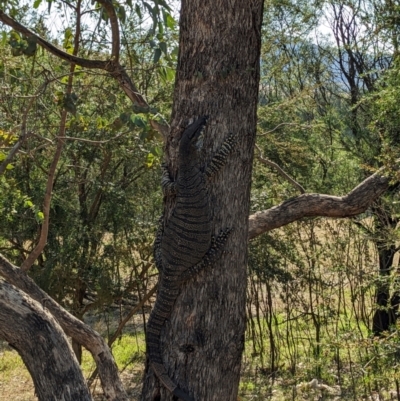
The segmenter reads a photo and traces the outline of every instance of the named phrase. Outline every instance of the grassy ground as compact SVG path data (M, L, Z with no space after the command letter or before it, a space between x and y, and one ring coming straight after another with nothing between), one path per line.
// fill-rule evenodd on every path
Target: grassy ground
M341 380L342 386L335 384L335 373L324 379L316 379L313 375L313 367L311 362L307 366L305 357L298 365L295 372L291 372L284 363L273 376L267 367L262 368L259 356L252 355L250 342L248 342L243 360L242 378L240 384L238 401L260 401L269 400L274 401L299 400L329 400L380 401L399 400L398 395L395 387L384 387L385 380L381 380L382 385L379 391L371 390L368 394L360 388L359 394L355 394L352 390L351 379L356 379L360 372L361 366L342 366L342 374L348 378ZM0 344L0 400L25 401L37 401L34 392L33 383L18 354L4 343ZM124 385L132 401L138 401L140 393L145 347L143 333L125 335L116 342L113 348L113 352L119 368ZM89 353L84 350L82 366L85 377L89 377L94 368L94 364ZM103 400L100 384L97 380L91 389L96 401ZM372 376L368 377L367 373L368 367L365 363L365 380L373 382ZM396 369L385 373L393 378L396 373ZM353 352L357 352L357 344L353 344ZM327 359L322 362L326 364L332 363ZM326 365L324 371L330 371ZM375 374L375 380L380 378ZM370 363L374 362L373 356Z

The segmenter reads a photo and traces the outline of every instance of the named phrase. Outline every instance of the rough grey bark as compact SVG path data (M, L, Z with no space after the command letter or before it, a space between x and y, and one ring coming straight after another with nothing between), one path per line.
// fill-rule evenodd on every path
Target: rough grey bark
M119 401L127 401L128 397L121 382L116 364L109 348L102 337L90 327L69 313L37 286L33 280L23 271L12 264L0 254L0 275L5 278L8 282L14 285L23 291L32 298L44 306L55 318L67 335L72 337L90 351L96 363L103 390L108 400Z
M241 357L244 346L246 275L249 199L252 162L256 128L256 113L259 79L259 58L263 1L182 0L180 25L180 47L170 133L167 139L166 158L171 172L176 174L177 162L177 148L182 131L189 119L208 114L209 120L204 136L204 162L209 161L230 132L238 134L238 146L224 168L209 185L209 194L212 207L213 232L216 236L220 230L226 227L235 228L226 245L226 251L220 261L191 280L185 283L175 304L170 321L166 324L161 338L164 363L171 378L197 401L228 400L236 401L240 374ZM151 369L147 367L142 394L142 401L173 400L172 395L160 385ZM173 199L165 199L165 211L168 216L173 207Z
M35 388L35 392L40 401L90 401L91 397L78 363L61 328L46 308L9 283L0 280L0 336L6 340L13 348L17 350L31 374Z

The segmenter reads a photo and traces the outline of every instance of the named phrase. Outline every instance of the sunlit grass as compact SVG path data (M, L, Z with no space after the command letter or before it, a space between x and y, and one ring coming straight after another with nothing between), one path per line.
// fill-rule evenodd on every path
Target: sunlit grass
M3 349L0 353L0 374L1 380L9 380L13 377L20 376L25 379L31 378L27 370L20 356L16 351L12 350Z
M112 346L112 352L119 370L125 369L138 363L144 366L145 356L145 338L143 333L138 333L134 335L125 334L114 342ZM95 370L96 366L91 354L87 350L83 350L81 367L86 378Z

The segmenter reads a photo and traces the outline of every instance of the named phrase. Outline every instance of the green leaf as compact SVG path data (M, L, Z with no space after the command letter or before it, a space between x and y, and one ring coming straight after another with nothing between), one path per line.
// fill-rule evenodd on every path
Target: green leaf
M24 207L28 208L32 208L34 205L32 201L30 200L25 200L24 205Z
M125 124L129 121L130 117L131 116L127 113L121 113L119 117L120 121L124 124Z
M37 48L37 39L34 37L29 37L31 38L27 38L27 43L28 45L23 49L23 53L27 56L29 57L33 56L36 52Z
M143 2L144 6L148 9L150 14L151 14L153 21L153 26L152 30L154 31L157 26L157 22L158 20L157 15L157 11L156 7L152 8L147 2Z
M65 29L64 35L63 46L66 51L71 54L72 54L73 48L73 36L72 29L69 27Z
M158 5L160 5L169 11L171 11L171 9L169 5L163 0L154 0L154 2Z
M63 101L63 108L67 111L74 115L75 115L77 110L76 107L77 96L75 93L71 93L64 96Z
M37 9L38 8L42 1L43 0L35 0L33 6L34 9Z
M118 10L117 14L122 23L124 23L126 20L126 15L125 8L123 6L119 6L117 10Z
M153 15L154 12L152 7L146 2L143 2L143 4L148 10L151 15Z
M13 30L12 31L11 30L9 34L10 38L10 41L15 41L19 42L21 40L21 36L20 35L17 31Z
M156 63L158 62L161 56L161 50L160 48L156 48L154 54L153 62Z
M148 132L144 130L142 130L139 135L139 137L141 141L146 141L144 140L148 139Z
M164 11L163 12L164 24L170 29L175 29L176 23L175 19L168 13Z
M166 42L161 42L160 41L159 46L162 52L166 55L167 55L167 46Z
M152 167L156 158L155 158L154 154L150 153L148 153L147 156L146 161L146 165L148 168Z
M44 218L44 213L42 211L38 211L36 214L37 219L39 222L43 222Z
M7 35L6 31L2 31L2 35L1 44L4 46L7 42Z
M142 15L141 10L138 4L136 4L135 9L136 14L138 15L139 19L142 19Z
M167 67L161 67L159 70L159 74L161 78L165 83L170 82L172 82L175 78L175 71L173 68Z
M179 47L177 46L175 46L171 52L170 55L173 56L177 56L179 52Z
M151 152L154 156L159 157L161 157L162 153L162 149L158 146L155 146L151 148Z
M145 128L147 125L146 120L139 116L132 114L131 116L131 120L134 125L140 128Z

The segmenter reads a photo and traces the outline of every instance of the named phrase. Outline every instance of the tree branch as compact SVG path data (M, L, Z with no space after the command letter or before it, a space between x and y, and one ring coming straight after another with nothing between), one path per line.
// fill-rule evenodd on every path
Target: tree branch
M84 346L92 355L97 366L104 393L107 400L114 401L128 401L128 397L125 391L119 376L117 367L109 348L100 334L78 319L64 309L46 293L38 287L36 283L23 271L10 263L6 258L0 254L0 275L10 283L26 293L32 298L47 308L60 325L65 333Z
M39 240L32 251L21 265L21 269L27 271L42 252L47 242L50 220L50 209L56 170L62 151L64 145L64 141L61 137L65 136L68 112L65 108L61 113L61 118L57 140L56 150L52 161L50 165L48 175L43 203L43 212L44 218L41 227ZM81 0L78 0L76 8L76 23L74 43L73 56L77 56L79 49L79 42L81 23ZM72 93L73 78L74 80L75 63L70 63L70 73L68 76L68 81L66 91L66 97Z
M40 303L32 299L23 292L7 282L0 281L0 336L6 340L13 348L17 350L31 374L35 388L35 392L39 400L88 401L92 399L77 361L64 333L59 325Z
M383 167L361 183L346 195L341 197L314 193L308 194L303 194L289 199L278 205L267 210L255 213L249 217L249 239L253 239L257 236L273 229L278 228L305 217L331 217L342 218L355 216L366 211L371 204L388 189L390 178L383 176Z
M30 99L28 104L24 111L22 120L21 129L21 134L20 134L17 142L13 146L7 156L0 165L0 175L6 171L7 166L11 163L13 159L20 149L22 145L28 137L32 135L32 132L27 132L26 125L27 127L27 120L28 114L33 105L34 102L41 93L45 91L46 88L50 81L46 80L39 88L36 92Z
M150 124L152 127L154 129L161 134L163 141L165 142L170 130L170 126L166 123L164 124L160 123L155 120L150 120Z
M264 158L261 149L257 146L259 145L255 145L259 152L259 156L257 158L261 163L267 166L269 166L275 169L278 173L280 175L286 180L290 183L296 188L303 194L306 192L304 188L288 174L277 164L276 163Z
M158 286L156 283L150 291L146 293L143 299L125 316L119 324L118 328L116 330L109 339L108 342L110 348L117 338L121 335L122 331L126 324L132 317L136 313L140 310L147 301L156 293ZM89 387L97 377L98 371L97 367L88 380Z
M116 14L114 6L110 0L97 0L104 8L107 12L110 19L111 26L112 40L112 45L111 56L115 63L119 63L120 43L120 33L119 29L118 18Z
M29 38L35 38L38 44L52 54L61 59L88 69L99 69L107 71L119 84L134 105L138 105L145 110L149 110L149 105L142 95L141 95L124 68L118 63L118 57L115 59L114 55L116 42L115 43L113 37L112 58L109 60L91 60L72 55L59 49L30 30L0 10L0 21L11 27L15 30ZM108 3L108 0L103 0L102 4ZM108 4L107 8L111 8Z

